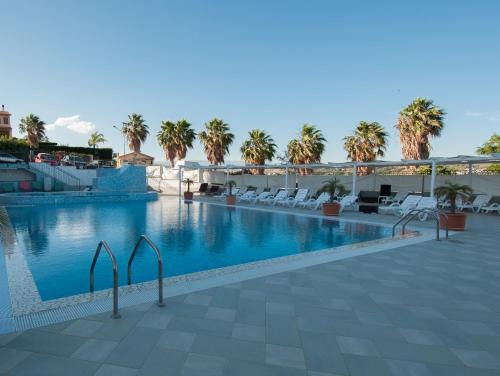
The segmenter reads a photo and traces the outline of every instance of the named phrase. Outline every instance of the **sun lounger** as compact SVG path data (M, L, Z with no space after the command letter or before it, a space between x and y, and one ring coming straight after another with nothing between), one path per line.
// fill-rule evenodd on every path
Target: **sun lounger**
M294 197L289 197L285 200L278 201L276 204L290 207L294 207L298 204L297 203L306 201L308 193L309 193L309 189L307 189L301 188L303 189L298 189L298 190Z
M490 195L481 194L477 196L476 197L472 203L468 202L462 203L461 205L457 205L457 210L462 211L466 209L471 209L473 213L474 212L479 213L482 208L487 206L493 196Z
M482 213L487 213L494 212L496 211L500 216L500 204L497 203L493 203L487 206L483 207L480 209Z
M400 203L407 197L408 193L407 191L398 191L394 197L389 197L382 199L381 203L385 205L388 205L395 202Z
M421 196L413 195L408 195L402 203L395 202L387 206L380 206L378 210L383 214L391 214L399 216L406 214L409 210L414 209L422 198Z
M304 208L313 209L317 209L322 206L323 203L328 202L330 198L330 194L326 192L322 192L317 198L311 198L303 202L298 203L298 206Z
M256 196L256 197L249 199L248 198L248 202L250 202L254 204L261 203L262 203L268 199L271 195L271 192L267 191L264 191ZM241 201L247 201L247 199L243 200Z
M198 191L199 194L205 194L207 191L208 187L208 183L201 183Z
M220 185L212 185L211 187L210 185L206 192L206 195L213 195L211 196L218 195L220 191L220 189L223 187Z
M417 205L414 209L415 210L426 210L420 213L419 212L418 217L420 221L424 221L427 220L428 216L428 212L431 211L436 210L438 206L438 203L435 197L422 197L419 201Z
M273 206L277 204L280 201L286 200L288 197L289 192L286 190L281 190L274 196L271 195L267 198L263 200L259 200L259 202Z
M251 190L252 191L247 191L241 195L237 196L237 201L242 202L249 202L255 198L257 197L255 191Z
M229 188L225 188L227 189L223 191L223 192L219 194L214 196L214 198L218 199L222 199L226 198L229 194ZM240 188L238 187L234 187L233 189L232 187L232 192L231 192L233 196L237 196L240 190Z
M347 208L355 209L355 204L358 199L358 197L354 195L347 195L342 198L339 203L341 204L340 212L344 211Z

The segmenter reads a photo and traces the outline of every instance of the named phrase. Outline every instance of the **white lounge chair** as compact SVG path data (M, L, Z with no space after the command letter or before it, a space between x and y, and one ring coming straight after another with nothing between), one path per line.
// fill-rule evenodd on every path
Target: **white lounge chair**
M358 199L359 198L355 195L346 195L339 202L341 207L340 210L340 214L346 208L350 208L354 210L355 208L355 204Z
M281 190L274 196L271 195L266 199L258 201L272 206L276 205L279 201L287 200L289 193L287 190Z
M471 209L473 213L474 212L479 213L482 208L488 206L488 204L492 197L491 195L479 194L481 195L476 196L476 197L472 203L468 202L462 203L461 205L457 205L457 210L462 211L466 209Z
M288 197L286 200L278 201L276 204L290 207L294 207L298 204L297 203L306 201L310 189L306 189L302 188L304 189L298 189L296 194L292 197Z
M500 216L500 204L496 203L493 203L489 205L481 208L481 212L486 213L492 212L496 211Z
M451 203L450 200L444 200L442 201L438 200L438 206L443 209L447 209L451 207ZM461 197L457 195L455 203L456 207L457 208L462 205L463 205L463 201Z
M318 209L323 203L328 202L330 198L330 194L326 192L322 192L317 198L311 198L308 200L301 202L297 204L299 207L311 209Z
M258 203L261 203L265 201L271 196L271 192L267 191L263 191L265 192L262 192L255 197L251 199L250 199L247 201L255 204ZM245 199L244 201L246 201Z
M422 197L415 208L415 210L427 210L418 214L419 221L423 221L427 220L428 216L428 211L436 210L437 208L438 203L435 197Z
M405 214L410 210L415 208L422 197L415 195L408 195L402 203L395 202L387 206L383 206L379 207L379 212L382 214L391 214L399 216L403 216Z
M390 197L384 198L381 202L382 204L387 205L388 205L395 202L399 203L401 202L407 197L408 193L407 191L398 191L394 197Z
M229 195L229 188L226 189L226 190L219 195L214 196L214 198L219 199L223 199ZM232 188L232 194L233 196L237 196L240 190L240 188L239 187L236 187Z
M247 191L241 195L237 196L237 201L241 202L241 201L245 202L249 202L258 196L256 195L255 191L251 190L252 191Z

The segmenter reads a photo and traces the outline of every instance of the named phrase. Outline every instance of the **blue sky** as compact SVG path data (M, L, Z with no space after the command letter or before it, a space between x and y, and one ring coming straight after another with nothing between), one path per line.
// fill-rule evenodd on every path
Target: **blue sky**
M0 100L13 115L16 135L19 119L32 111L50 125L48 135L52 141L73 145L86 144L91 128L102 132L116 151L122 151L122 137L112 126L121 124L131 112L142 113L152 131L142 151L161 159L165 159L154 137L162 120L186 118L200 131L207 120L219 116L230 125L236 137L228 160L240 160L239 147L250 129L258 127L269 131L282 151L304 122L318 125L328 140L324 161L345 161L342 138L351 132L360 120L381 122L391 134L386 159L401 159L400 147L394 127L398 111L418 96L431 98L446 110L446 127L440 139L433 140L433 156L469 155L494 132L500 130L500 1L236 1L18 1L1 2ZM197 142L187 159L205 159L201 145Z

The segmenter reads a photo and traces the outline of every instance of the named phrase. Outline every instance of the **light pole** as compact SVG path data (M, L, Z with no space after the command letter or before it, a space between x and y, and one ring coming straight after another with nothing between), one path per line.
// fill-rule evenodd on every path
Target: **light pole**
M126 137L124 131L123 133L124 127L124 125L122 125L122 128L116 127L118 126L113 125L113 128L117 130L122 134L123 138L123 155L125 155L125 151Z

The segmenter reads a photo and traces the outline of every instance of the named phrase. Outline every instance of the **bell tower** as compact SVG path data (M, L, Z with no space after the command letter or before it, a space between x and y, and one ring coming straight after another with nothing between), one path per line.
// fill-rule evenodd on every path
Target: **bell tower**
M12 129L10 121L11 114L7 111L5 109L4 105L1 106L0 117L0 136L5 136L9 138L13 137L12 136Z

